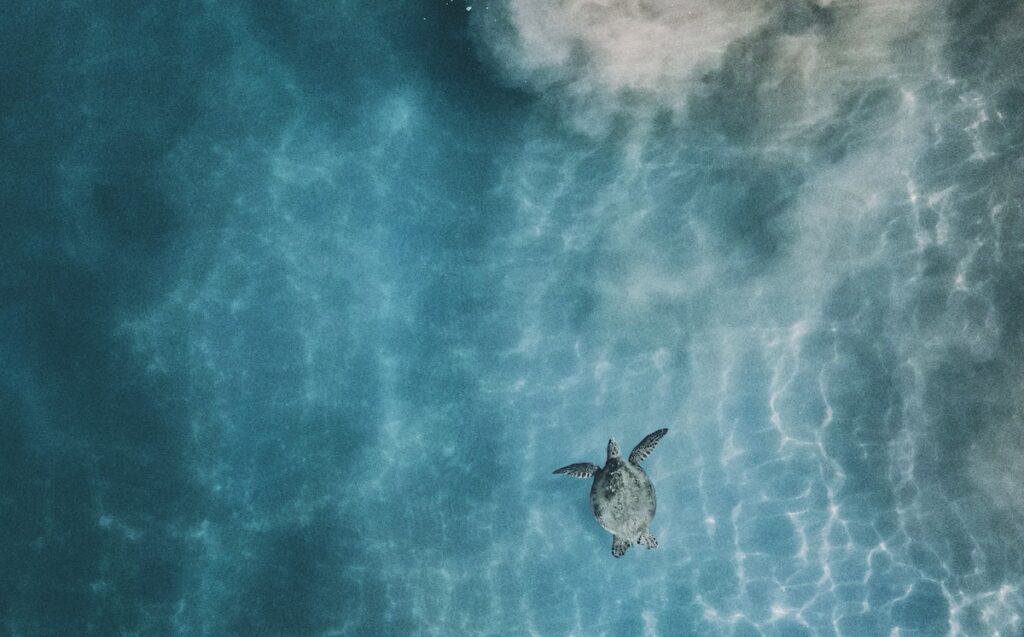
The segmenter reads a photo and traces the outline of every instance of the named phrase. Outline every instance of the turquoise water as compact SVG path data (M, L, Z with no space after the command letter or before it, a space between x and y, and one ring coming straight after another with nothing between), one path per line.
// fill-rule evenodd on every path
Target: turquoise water
M1024 609L1024 213L1024 69L1024 14L1018 2L697 1L271 2L9 4L0 23L0 230L0 633L14 635L1021 635ZM573 461L602 463L609 437L628 449L661 426L671 430L644 464L658 492L657 550L634 547L620 560L588 508L589 482L550 474Z

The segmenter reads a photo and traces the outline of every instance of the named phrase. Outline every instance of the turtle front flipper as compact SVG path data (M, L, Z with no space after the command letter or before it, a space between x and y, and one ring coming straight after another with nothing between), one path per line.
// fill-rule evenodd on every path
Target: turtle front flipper
M654 449L662 437L668 432L667 427L656 431L646 436L632 451L629 457L629 461L634 464L638 464L646 458Z
M553 472L555 474L563 474L577 478L588 478L593 476L595 472L599 470L598 466L592 463L576 463L558 469Z
M613 536L613 542L612 553L613 557L618 558L622 557L632 544L633 543L617 535Z
M638 540L638 544L642 545L649 549L654 549L658 547L658 543L656 538L651 534L649 530L645 528L642 532Z

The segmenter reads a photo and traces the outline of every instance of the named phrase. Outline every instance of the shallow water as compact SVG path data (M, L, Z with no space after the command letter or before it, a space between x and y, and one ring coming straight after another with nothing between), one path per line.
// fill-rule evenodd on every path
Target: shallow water
M13 635L1020 635L1024 610L1024 213L1024 13L1019 2L698 1L310 3L276 0L181 5L12 3L0 25L1 214L0 221L0 632ZM610 436L628 448L660 426L671 430L645 464L658 493L657 551L634 547L619 561L589 510L588 483L550 474L569 462L601 462Z

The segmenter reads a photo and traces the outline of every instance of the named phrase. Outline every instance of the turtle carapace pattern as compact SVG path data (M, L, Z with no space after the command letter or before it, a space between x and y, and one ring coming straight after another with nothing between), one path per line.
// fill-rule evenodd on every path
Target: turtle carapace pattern
M631 545L641 544L652 550L658 546L656 538L650 533L649 525L656 512L656 500L653 485L640 464L653 450L668 430L663 428L648 435L634 448L627 459L622 458L618 444L613 438L608 442L606 463L603 468L591 463L576 463L555 470L553 474L562 474L578 478L593 478L590 498L593 514L602 527L613 534L612 555L617 558L623 556Z

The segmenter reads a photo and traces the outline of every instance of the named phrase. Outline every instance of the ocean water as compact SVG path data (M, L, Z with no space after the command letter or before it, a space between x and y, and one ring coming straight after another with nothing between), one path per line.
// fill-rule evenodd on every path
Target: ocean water
M1024 5L1014 0L636 0L13 2L5 3L0 24L0 629L3 635L496 635L901 636L1024 635ZM654 552L635 546L620 560L589 511L589 482L550 474L569 462L602 462L608 438L630 447L661 426L671 430L645 464L658 493Z

